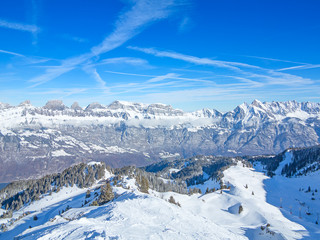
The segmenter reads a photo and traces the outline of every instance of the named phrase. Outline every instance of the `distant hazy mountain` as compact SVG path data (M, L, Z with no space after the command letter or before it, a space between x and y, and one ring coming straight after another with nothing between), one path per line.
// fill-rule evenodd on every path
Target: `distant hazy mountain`
M64 105L62 101L50 101L43 107L33 107L28 100L16 107L0 102L0 182L8 182L15 179L33 177L63 170L74 163L92 161L104 161L111 166L116 167L132 164L142 166L159 160L194 156L199 154L232 156L239 155L275 154L291 147L304 147L319 144L320 128L320 104L307 102L299 103L295 101L263 103L256 100L249 104L243 103L232 111L224 113L211 109L205 109L190 113L174 109L170 105L158 104L145 104L116 101L107 106L97 103L92 103L83 109L75 102L70 108Z

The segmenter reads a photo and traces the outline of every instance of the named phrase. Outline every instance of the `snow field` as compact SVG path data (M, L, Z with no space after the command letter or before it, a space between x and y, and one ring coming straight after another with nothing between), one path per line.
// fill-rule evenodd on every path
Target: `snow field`
M279 180L267 178L264 174L243 166L240 162L237 166L233 166L224 171L223 183L232 186L230 190L217 191L209 194L194 194L190 196L171 192L160 193L149 189L149 194L144 194L140 192L135 184L135 180L124 176L121 183L122 187L114 187L115 198L112 202L96 207L86 204L82 207L85 200L92 201L100 183L90 188L91 196L88 200L84 197L87 189L80 189L76 187L61 188L60 192L49 195L15 213L15 217L23 211L32 211L31 215L25 217L14 223L7 232L1 233L0 239L11 239L18 235L23 239L121 239L264 239L307 239L310 235L314 240L319 234L315 229L307 228L302 220L298 223L292 216L289 221L287 214L275 204L269 199L269 189L273 194L273 183L269 186L268 181ZM210 188L214 188L216 183L209 179L204 185ZM171 195L182 207L168 202ZM64 209L68 206L72 208L59 216L59 210ZM105 178L113 178L107 170ZM243 206L243 211L239 214L239 206ZM36 213L38 221L32 220ZM268 194L264 188L266 182ZM313 232L308 235L308 230ZM28 228L29 224L33 228Z
M269 203L275 206L281 207L280 210L285 217L304 226L308 233L303 239L320 239L320 221L319 223L320 215L320 192L319 194L320 186L320 172L318 171L304 176L288 178L282 176L274 176L273 178L267 179L264 182L267 193L266 198ZM311 190L310 192L308 191L309 185ZM316 223L318 218L318 226Z

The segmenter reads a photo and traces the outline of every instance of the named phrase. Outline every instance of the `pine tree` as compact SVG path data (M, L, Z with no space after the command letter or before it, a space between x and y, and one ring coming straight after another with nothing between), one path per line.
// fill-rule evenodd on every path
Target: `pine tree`
M173 196L170 196L169 200L168 201L169 203L176 204L176 202Z
M19 195L18 200L17 210L18 209L20 209L23 205L23 203L21 195Z
M140 191L144 193L148 193L149 187L149 183L147 178L143 176L142 175L141 182L141 186Z
M171 195L168 201L168 202L176 205L180 207L181 207L180 203L175 201L174 197L172 196Z
M239 213L240 215L243 210L243 208L241 204L239 207L238 213Z
M8 228L6 224L1 224L1 225L0 229L4 232L5 232L9 229Z
M101 186L101 193L98 199L99 206L100 205L101 205L106 203L110 201L114 198L114 194L112 190L112 188L110 184L110 183L105 184L107 185Z
M86 194L86 198L89 198L91 195L90 190L87 190Z

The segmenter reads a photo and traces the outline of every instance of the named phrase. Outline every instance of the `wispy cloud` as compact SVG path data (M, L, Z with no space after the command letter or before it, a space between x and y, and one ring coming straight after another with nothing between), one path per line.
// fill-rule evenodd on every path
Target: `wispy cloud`
M160 79L164 80L165 79L172 79L188 81L193 82L199 82L212 84L214 82L200 78L190 78L180 77L180 74L173 73L169 73L164 75L156 76L157 75L152 75L140 74L123 72L109 71L106 70L105 72L122 75L131 76L146 77L150 77L155 80Z
M3 50L0 49L0 53L2 53L12 55L14 56L25 57L24 55L17 53Z
M312 69L316 68L320 68L320 64L306 64L302 65L296 66L286 68L278 69L278 71L296 70Z
M68 34L65 34L61 35L61 37L67 40L70 40L75 42L82 43L88 42L88 39L80 37L74 36Z
M212 75L214 73L211 71L202 70L198 70L183 68L172 68L173 71L188 72L195 73L208 74Z
M0 27L11 29L22 31L30 32L31 33L35 33L41 30L40 29L40 28L35 25L31 25L22 23L12 22L2 19L0 19Z
M116 74L122 75L133 76L148 77L158 77L154 75L138 74L134 73L120 72L105 70L105 72Z
M116 58L110 58L101 60L98 64L100 65L107 64L126 64L136 66L150 66L148 61L144 59L131 57L120 57Z
M96 46L91 49L93 54L98 55L106 52L118 47L127 41L141 32L146 25L152 22L167 18L172 11L175 5L176 7L177 1L169 0L158 1L154 0L137 0L135 5L131 9L131 10L121 15L116 23L114 32L109 35L100 45Z
M169 73L161 76L157 76L152 78L147 81L147 83L153 83L162 81L168 79L173 79L178 77L180 75L173 73Z
M183 54L169 51L160 51L153 48L143 48L131 46L127 48L134 50L142 52L159 57L166 57L181 60L195 64L202 65L208 65L221 68L225 68L233 70L239 70L239 67L252 68L260 68L257 66L251 65L243 63L226 61L216 60L211 59L207 58L201 58L193 56Z
M224 76L226 77L235 79L239 80L240 83L242 83L246 84L247 87L258 88L264 87L266 84L262 82L252 80L244 77L234 76Z
M0 19L0 27L16 30L26 32L28 32L32 34L33 38L32 44L34 45L37 44L38 39L38 35L41 30L36 24L38 15L38 10L36 0L32 0L31 2L32 6L32 24L28 24L24 23L14 22L3 19Z
M47 69L46 68L46 73L30 80L29 82L33 83L35 83L28 88L33 88L42 84L48 81L56 78L62 75L63 74L68 72L74 69L76 67L72 66L68 67L69 66L58 66L54 67L51 67Z
M25 64L30 65L42 63L47 62L51 60L55 60L56 59L44 58L45 57L31 56L23 55L23 54L10 51L8 51L0 49L0 53L7 54L14 56L20 57L22 59L23 65Z
M154 77L153 77L146 81L132 82L128 84L118 84L111 86L110 87L110 94L113 95L118 95L118 96L123 94L132 93L136 94L138 93L155 92L162 91L163 89L183 87L186 87L186 84L182 81L169 81L169 80L173 74L164 74L166 75L161 75Z
M134 2L134 4L130 10L120 15L115 25L115 29L110 35L106 37L102 43L92 48L90 52L76 57L64 60L58 68L53 68L47 69L45 73L42 75L30 80L30 82L36 83L31 87L34 87L54 79L84 63L93 57L103 54L120 46L141 32L143 28L155 21L167 18L175 6L182 1L166 0L161 1L151 0L139 0Z
M241 72L244 77L248 79L250 79L254 81L258 81L264 84L265 87L272 85L293 86L297 87L300 86L313 84L314 82L313 80L299 76L296 75L279 72L271 69L262 69L262 71L252 72L247 71L243 71Z
M100 75L97 71L96 68L95 69L92 65L88 65L83 68L85 71L86 72L93 77L94 80L98 83L98 87L106 93L107 92L109 92L109 88L106 86L106 82L102 79Z
M246 78L256 82L257 79L265 85L283 85L290 86L294 85L313 84L312 80L308 78L304 78L296 75L284 73L278 71L273 69L269 69L247 64L246 63L225 61L218 60L214 60L207 58L202 58L169 51L160 51L153 48L146 48L134 47L130 46L127 48L134 50L142 52L158 57L165 57L179 60L191 63L198 65L207 65L220 68L224 68L232 71L237 73L237 76Z
M184 17L181 21L179 25L179 29L178 27L179 32L184 32L193 27L191 26L193 25L191 19L188 17Z
M155 76L157 75L150 75L130 73L121 72L105 71L105 72L113 74L118 74L128 76L134 76L138 78L131 79L130 83L110 84L109 89L110 90L109 95L119 96L130 93L137 94L137 93L144 94L152 92L157 93L157 92L170 91L173 89L184 88L205 87L210 86L214 86L215 84L214 82L205 80L188 78L181 77L180 74L172 73L168 73L161 75ZM142 80L147 77L149 79Z
M307 64L305 63L299 62L287 60L272 58L265 57L255 56L245 55L241 55L241 56L249 58L253 58L258 59L271 61L282 62L290 63L301 64Z

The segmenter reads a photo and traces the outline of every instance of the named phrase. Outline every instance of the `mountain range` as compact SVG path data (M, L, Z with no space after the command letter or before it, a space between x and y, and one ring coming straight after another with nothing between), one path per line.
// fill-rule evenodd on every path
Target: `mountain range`
M52 100L42 107L32 106L28 100L17 106L0 103L0 182L8 182L13 180L39 177L52 172L59 172L68 167L79 162L102 161L113 167L119 167L129 165L143 166L165 159L178 159L197 155L236 156L271 154L276 154L290 147L306 147L318 144L320 135L320 103L290 101L284 102L262 102L255 100L250 104L244 103L238 106L234 110L223 113L213 109L204 109L193 112L187 112L162 104L147 104L116 101L107 106L99 103L91 103L85 108L80 107L78 103L74 103L71 107L66 107L61 100Z

